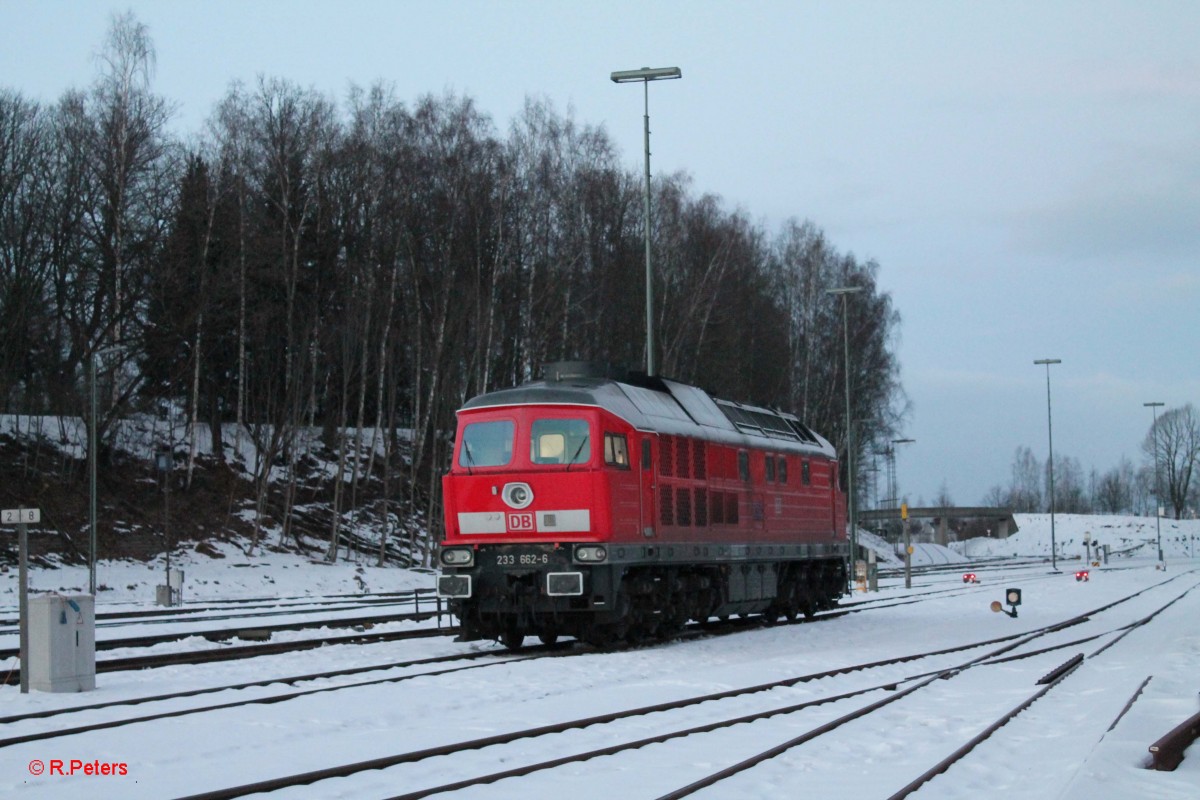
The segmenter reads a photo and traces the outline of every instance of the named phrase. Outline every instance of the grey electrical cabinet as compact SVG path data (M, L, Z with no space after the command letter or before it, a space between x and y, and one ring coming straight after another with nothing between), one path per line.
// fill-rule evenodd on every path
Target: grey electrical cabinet
M28 656L29 684L31 689L50 692L75 692L95 690L95 626L94 597L90 595L70 595L44 594L31 597L29 601L29 652Z

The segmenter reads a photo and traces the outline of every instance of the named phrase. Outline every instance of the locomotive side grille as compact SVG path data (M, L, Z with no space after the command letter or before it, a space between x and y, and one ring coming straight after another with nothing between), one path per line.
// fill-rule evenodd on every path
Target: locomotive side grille
M695 497L694 501L695 515L695 525L698 527L706 527L708 524L707 513L708 509L707 498L707 491L703 488L696 488L694 491Z
M676 438L677 450L676 464L677 476L681 478L686 478L690 477L691 460L690 453L690 447L691 441L683 437Z
M673 511L674 507L673 492L672 488L664 485L660 487L659 495L660 517L660 523L663 525L674 525L674 515Z
M660 474L666 476L672 476L674 473L674 455L675 449L673 437L669 437L663 436L660 441Z
M704 440L698 440L694 442L693 451L693 476L697 479L706 479L707 475L706 446Z
M720 492L714 492L709 496L710 504L710 519L713 524L724 524L724 493Z
M734 493L725 493L725 520L727 524L737 524L739 520L738 506L738 496Z
M676 492L676 512L677 524L681 526L689 526L692 524L691 493L687 487L679 487Z

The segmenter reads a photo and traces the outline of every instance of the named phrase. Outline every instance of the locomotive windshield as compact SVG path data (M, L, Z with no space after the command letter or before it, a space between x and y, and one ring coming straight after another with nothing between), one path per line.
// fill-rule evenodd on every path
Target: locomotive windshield
M459 465L468 468L500 466L507 465L512 461L515 424L510 420L472 422L464 428L459 457Z
M551 419L537 419L532 423L530 460L535 464L582 464L591 460L590 433L588 421L581 419Z

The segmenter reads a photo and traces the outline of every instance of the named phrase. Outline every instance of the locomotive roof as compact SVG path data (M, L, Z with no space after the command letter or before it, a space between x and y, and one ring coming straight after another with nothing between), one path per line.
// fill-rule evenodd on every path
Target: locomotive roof
M463 410L530 405L575 405L599 407L622 418L638 429L673 435L698 437L734 445L764 447L786 452L818 453L833 458L837 455L829 442L809 429L792 414L714 398L701 389L665 379L634 374L620 380L608 374L570 374L547 368L548 378L477 396L463 405Z

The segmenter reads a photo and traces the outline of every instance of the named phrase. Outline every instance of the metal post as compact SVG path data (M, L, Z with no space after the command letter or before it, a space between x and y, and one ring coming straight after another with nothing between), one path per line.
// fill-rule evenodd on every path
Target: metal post
M651 183L650 160L650 130L648 108L648 83L653 80L674 79L681 78L681 70L675 66L667 68L645 68L634 70L613 72L610 77L612 81L618 83L642 81L644 86L644 139L645 193L644 202L645 228L646 334L646 373L651 376L655 375L652 272L651 257Z
M96 496L97 492L97 427L96 354L92 353L90 360L90 410L89 433L89 556L89 594L96 595L97 523Z
M914 443L915 439L907 438L892 440L893 478L895 485L894 491L895 501L901 510L901 523L904 546L905 576L905 588L911 588L911 549L910 532L907 517L907 505L900 500L897 475L898 471L895 466L895 459L896 445Z
M171 449L162 449L156 453L156 465L160 473L163 487L164 499L164 537L165 559L165 579L167 606L175 606L172 586L170 564L172 544L170 534L170 511L169 506L171 471L173 456Z
M1055 512L1055 497L1052 429L1051 398L1049 365L1054 364L1061 364L1061 359L1042 359L1034 361L1035 365L1046 365L1049 451L1049 477L1050 501L1052 560L1052 570L1057 572L1056 559Z
M847 496L849 537L849 560L848 581L852 583L857 561L857 528L855 490L855 453L853 437L853 425L851 413L850 384L850 369L848 335L848 295L863 291L861 286L845 286L826 290L828 294L841 295L843 308L844 358L844 385L846 420Z
M30 670L29 637L28 580L28 546L27 525L23 521L18 524L19 556L19 621L20 677L20 691L23 695L29 692L29 674Z
M644 80L644 149L645 183L644 213L645 219L645 264L646 326L646 363L647 375L651 376L655 374L655 353L653 311L653 289L651 255L651 182L650 159L650 127L648 109L648 88L649 80Z
M851 414L850 391L850 368L848 338L848 307L847 294L843 294L844 359L845 369L845 396L847 435L848 510L850 533L850 549L852 566L857 564L856 508L855 487L854 488L855 471L853 425Z
M165 557L166 571L166 583L168 587L168 596L170 600L170 605L175 606L171 577L171 557L172 543L170 529L170 508L169 504L171 475L169 469L165 474L164 487L164 533L166 553Z
M1153 440L1155 471L1155 507L1158 560L1161 564L1164 560L1161 538L1161 488L1159 474L1159 456L1157 422L1157 408L1163 406L1163 402L1148 402L1143 405L1151 407L1154 421L1151 433Z

